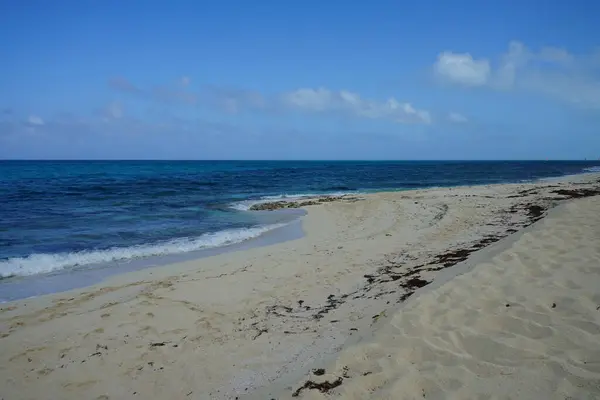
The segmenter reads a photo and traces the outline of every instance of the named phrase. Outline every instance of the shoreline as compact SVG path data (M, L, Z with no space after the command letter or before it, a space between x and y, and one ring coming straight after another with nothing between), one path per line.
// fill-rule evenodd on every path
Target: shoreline
M158 268L227 253L246 250L255 247L261 247L301 238L303 234L302 229L298 225L306 214L308 206L317 206L331 202L350 201L359 201L365 196L419 191L423 190L462 189L508 185L513 185L585 180L587 176L600 174L595 171L584 171L579 173L527 181L454 186L436 186L412 189L376 190L365 192L336 192L320 194L304 194L249 200L248 206L244 210L248 212L288 212L297 213L296 219L291 220L280 227L265 232L255 237L236 243L201 249L187 252L136 258L89 264L61 269L55 271L30 275L5 277L0 279L0 288L6 294L0 300L0 304L79 289L99 284L110 277L150 268Z
M543 217L547 209L572 197L599 190L598 174L584 174L561 181L372 193L355 202L333 202L308 208L308 215L302 218L306 235L298 240L114 276L96 286L1 305L0 318L2 381L8 393L24 393L22 398L80 398L82 394L134 399L133 393L147 398L184 397L191 391L196 398L231 398L271 387L278 382L297 382L311 367L324 364L352 342L359 342L387 324L398 304L402 305L417 288L433 281L476 251ZM98 375L93 380L90 368Z
M243 251L257 247L264 247L297 239L303 237L302 224L302 218L306 212L300 212L297 217L281 226L267 231L253 238L240 242L227 245L207 248L188 252L148 257L86 265L79 267L60 270L50 273L5 278L0 280L0 289L2 293L0 304L42 296L51 295L101 284L108 279L124 274L150 269L166 267L170 265L189 261L193 261L228 253Z

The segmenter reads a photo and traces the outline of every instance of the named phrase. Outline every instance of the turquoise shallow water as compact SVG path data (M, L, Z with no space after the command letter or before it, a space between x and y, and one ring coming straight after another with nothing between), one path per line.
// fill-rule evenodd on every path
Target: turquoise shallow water
M0 167L0 277L10 280L25 276L62 273L87 266L97 266L152 257L186 253L240 243L282 226L297 218L296 214L246 211L253 202L314 194L358 192L520 181L572 174L599 169L600 162L565 161L421 162L374 162L242 161L2 161Z

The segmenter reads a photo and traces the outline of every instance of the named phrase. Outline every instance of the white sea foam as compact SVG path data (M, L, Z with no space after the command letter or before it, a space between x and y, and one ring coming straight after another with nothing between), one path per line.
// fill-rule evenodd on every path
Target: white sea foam
M600 166L595 166L593 167L586 168L582 171L588 172L592 172L594 173L596 172L600 172Z
M258 204L262 204L283 201L296 201L302 199L315 198L327 196L341 196L354 194L358 194L358 192L335 192L331 193L311 193L289 194L285 194L269 196L264 196L258 199L252 200L247 200L238 202L231 204L231 208L242 211L247 211L253 206Z
M242 242L261 235L271 230L284 226L286 224L273 224L271 225L241 229L225 230L213 233L205 234L195 238L183 238L150 245L144 245L95 251L85 251L73 253L43 254L34 254L27 257L10 258L4 261L0 261L0 277L25 276L46 273L73 267L119 261L128 261L136 258L184 253L192 251L223 246Z
M592 166L594 167L585 168L580 172L551 177L543 178L538 179L537 181L544 182L552 182L564 180L565 178L587 173L596 173L600 172L600 166Z

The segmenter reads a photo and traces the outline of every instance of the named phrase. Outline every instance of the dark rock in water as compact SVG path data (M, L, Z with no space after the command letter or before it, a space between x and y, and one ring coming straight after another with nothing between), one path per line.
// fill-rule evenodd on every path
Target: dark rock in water
M313 374L317 376L321 376L325 374L325 369L321 368L317 369L315 369L313 370Z
M281 201L261 203L253 205L248 210L255 211L271 211L280 209L291 208L299 208L307 206L316 205L330 202L337 201L344 199L353 199L345 196L325 196L321 197L313 198L303 200L293 201Z

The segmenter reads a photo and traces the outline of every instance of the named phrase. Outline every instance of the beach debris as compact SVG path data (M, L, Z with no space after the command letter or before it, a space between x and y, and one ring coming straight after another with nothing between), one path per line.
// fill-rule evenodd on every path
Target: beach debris
M374 275L366 274L362 277L366 278L368 283L370 284L374 282L375 281L375 277Z
M256 332L254 336L253 335L252 340L256 340L259 337L264 333L268 333L268 329L266 328L260 328L256 325L258 325L258 322L254 322L251 326L252 329L256 330Z
M298 397L302 391L306 389L313 390L318 390L322 393L329 393L333 389L339 386L343 383L343 377L339 377L333 382L326 381L319 383L309 380L305 382L303 386L299 387L292 395L292 397Z
M260 329L254 336L252 339L253 340L257 339L260 336L264 333L268 333L268 330L266 329Z
M171 342L153 342L152 344L151 342L149 346L152 348L157 347L162 347L166 345Z
M335 309L340 305L344 303L348 295L343 295L338 299L335 295L331 294L327 298L327 303L323 306L321 308L317 313L313 315L313 318L318 320L324 317L324 315Z
M408 298L414 294L414 291L410 291L405 293L399 298L399 302L403 302L407 300Z
M537 205L533 204L529 204L524 207L527 211L530 218L534 221L536 221L541 218L546 210L544 207Z
M342 376L345 378L350 378L349 374L349 370L348 366L344 366L342 369Z
M402 284L403 287L413 289L417 289L425 286L432 282L421 279L420 277L413 277L407 281Z
M373 316L372 315L373 323L377 322L378 319L382 317L386 317L386 312L384 309L382 312Z
M466 260L471 252L475 250L465 249L459 249L457 250L452 250L442 254L438 255L434 258L433 262L429 263L429 265L442 264L446 268L450 267L458 263Z
M325 369L321 368L317 368L319 369L313 369L313 374L317 376L321 376L325 374Z
M600 195L600 189L588 189L584 188L582 189L575 189L571 190L565 189L561 189L553 191L553 193L570 198L580 198L593 196Z

